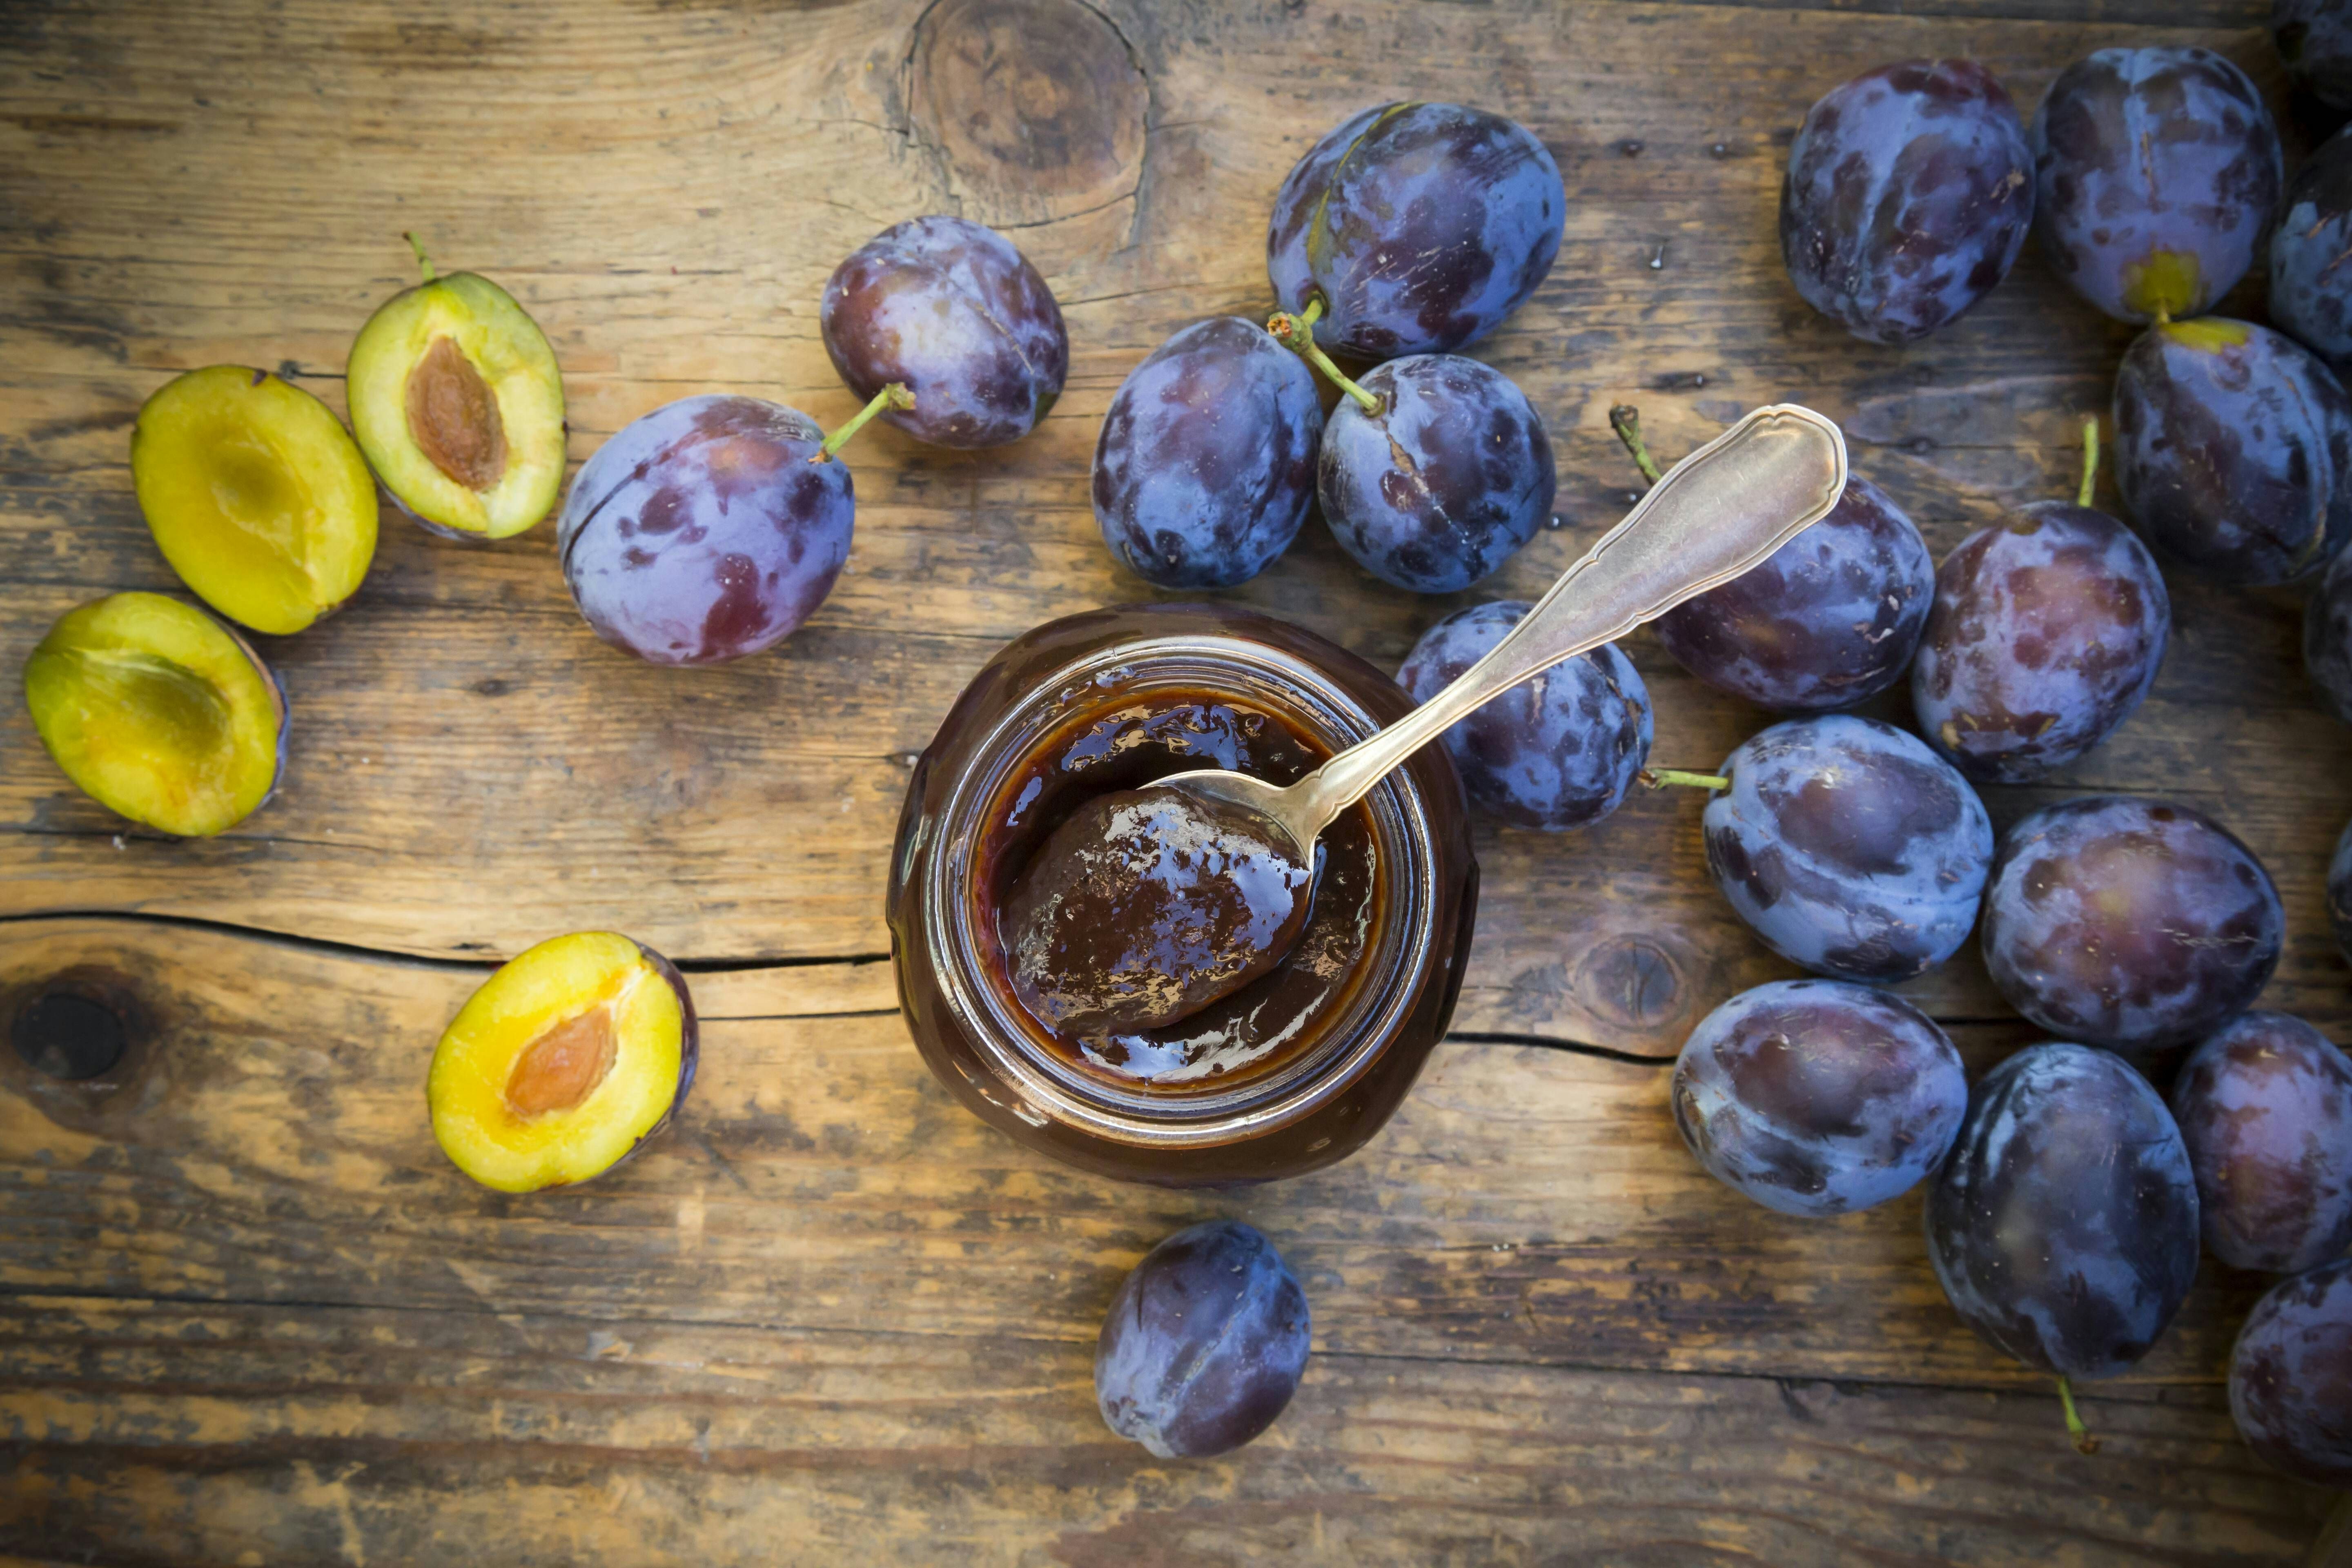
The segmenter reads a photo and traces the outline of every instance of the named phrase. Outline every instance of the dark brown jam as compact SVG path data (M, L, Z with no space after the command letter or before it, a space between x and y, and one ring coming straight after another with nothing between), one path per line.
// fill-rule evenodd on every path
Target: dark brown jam
M1252 941L1253 914L1213 907L1210 931L1152 983L1127 949L1150 913L1134 901L1149 847L1131 836L1092 893L1082 865L1024 880L1050 836L1064 826L1109 848L1117 804L1175 773L1223 767L1285 785L1411 711L1414 703L1385 673L1313 633L1229 605L1162 605L1092 612L1040 626L1004 647L974 676L913 768L892 860L887 910L900 1002L913 1043L950 1094L1014 1142L1106 1176L1177 1185L1226 1184L1297 1175L1342 1159L1379 1131L1401 1103L1453 1014L1474 922L1477 880L1459 783L1441 747L1425 747L1323 832L1309 873L1308 907L1294 940ZM1039 911L1022 906L1024 887L1046 894L1108 895L1096 912L1046 935L1044 954L1016 955ZM1232 835L1234 823L1196 825L1208 838Z
M1206 691L1164 690L1076 721L1052 736L1005 784L987 815L979 865L986 928L995 938L986 960L1055 1056L1119 1084L1173 1093L1229 1087L1284 1065L1346 1000L1381 910L1381 886L1372 826L1363 806L1352 808L1321 835L1305 898L1293 895L1299 868L1248 821L1202 821L1190 796L1144 787L1172 773L1216 766L1288 784L1313 770L1329 752L1273 714ZM1183 854L1187 833L1223 843L1229 854Z

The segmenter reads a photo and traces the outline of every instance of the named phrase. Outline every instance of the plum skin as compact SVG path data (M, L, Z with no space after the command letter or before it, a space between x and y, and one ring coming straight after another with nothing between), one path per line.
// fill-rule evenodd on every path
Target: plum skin
M1646 761L1654 737L1654 716L1646 689L1633 663L1614 644L1604 644L1501 696L1446 730L1442 741L1474 805L1507 826L1559 832L1589 826L1617 809ZM1531 606L1527 601L1496 601L1460 610L1434 624L1416 643L1398 672L1398 684L1424 703L1498 644Z
M2352 271L2346 270L2346 256L2352 251L2352 137L2340 131L2312 153L2289 186L2270 248L2269 317L2277 327L2339 369L2352 359ZM2347 88L2352 88L2352 12L2346 15Z
M1919 59L1884 65L1833 88L1812 105L1791 144L1778 219L1783 258L1795 288L1810 305L1865 341L1895 345L1926 336L1958 318L2008 275L2030 230L2034 199L2032 154L2013 102L1992 74L1972 59Z
M1915 736L1874 720L1834 713L1785 721L1760 732L1734 751L1720 769L1731 784L1709 798L1702 816L1708 870L1731 907L1772 950L1810 970L1849 981L1887 984L1915 977L1952 955L1968 939L1993 858L1993 831L1983 806L1963 776Z
M2161 1099L2141 1075L2110 1053L2063 1041L2029 1047L1997 1065L1972 1089L1960 1131L1928 1190L1924 1224L1931 1265L1953 1308L1982 1339L2026 1364L2059 1375L2094 1380L2118 1374L2142 1357L2173 1319L2194 1280L2199 1257L2199 1199L2185 1145Z
M2352 1259L2341 1259L2279 1283L2256 1304L2239 1334L2231 1357L2228 1388L2234 1424L2257 1456L2283 1471L2325 1486L2352 1489Z
M1451 352L1490 333L1531 295L1549 270L1561 241L1567 197L1558 166L1541 142L1514 121L1454 104L1399 102L1362 110L1331 131L1297 163L1277 191L1267 236L1268 273L1282 310L1300 313L1319 294L1328 310L1312 330L1325 350L1365 359Z
M1929 616L1935 589L1935 563L1916 526L1879 488L1856 474L1829 513L1744 575L1679 605L1654 622L1659 640L1684 668L1715 689L1777 711L1813 711L1852 706L1894 685L1907 670Z
M2275 584L2316 570L2352 536L2352 401L2326 365L2283 334L2254 324L2206 318L2154 326L2130 345L2116 377L2113 405L2117 483L2132 518L2158 547L2214 580L2232 584Z
M1551 513L1557 483L1552 449L1543 421L1521 391L1503 374L1476 361L1444 353L1391 360L1374 368L1359 384L1381 404L1373 414L1351 397L1343 398L1326 425L1318 454L1318 495L1334 539L1366 570L1397 586L1422 593L1454 593L1492 574L1539 531Z
M602 639L657 665L707 665L761 652L795 630L828 595L848 554L856 511L849 468L838 460L811 461L824 438L821 428L799 411L751 397L716 395L684 398L643 416L605 442L582 468L572 487L559 524L558 543L565 578L582 615Z
M2268 25L2275 45L2294 81L2327 104L2337 109L2352 108L2352 14L2337 0L2273 0Z
M965 449L1003 445L1024 437L1045 416L1063 389L1070 357L1064 319L1048 284L1022 253L998 232L961 217L929 215L887 227L841 262L825 285L820 313L822 339L836 372L860 400L871 400L890 383L904 384L915 397L913 408L887 407L880 416L927 444Z
M2267 107L2245 72L2215 52L2193 47L2099 49L2062 72L2047 91L2030 129L2037 181L2034 226L2054 268L2077 292L2106 314L2145 322L2162 313L2178 320L2203 313L2245 274L2272 221L2283 182L2283 151Z
M2352 549L2332 557L2319 576L2305 606L2302 636L2305 668L2322 708L2339 720L2352 724Z
M1873 1208L1913 1188L1940 1163L1960 1126L1969 1090L1959 1055L1941 1029L1906 1000L1865 986L1830 979L1770 983L1735 995L1704 1018L1685 1043L1675 1069L1670 1100L1678 1131L1698 1162L1725 1184L1774 1211L1807 1218Z
M1288 547L1305 520L1313 499L1317 453L1324 422L1313 377L1303 360L1254 323L1226 315L1197 322L1173 334L1125 377L1105 415L1092 463L1091 489L1095 514L1109 549L1126 567L1159 587L1232 587L1255 575Z
M2311 1025L2285 1014L2252 1011L2204 1042L2185 1064L2173 1088L2170 1102L2198 1178L2206 1246L2219 1260L2233 1268L2281 1273L2301 1272L2352 1250L2352 1062Z
M2127 527L2103 512L2058 501L2025 505L2003 522L1969 535L1937 569L1935 602L1911 671L1914 708L1922 734L1968 777L1977 782L2027 783L2083 755L2118 727L2143 701L2160 668L2171 626L2169 597L2154 557Z
M1140 1444L1158 1458L1206 1458L1237 1449L1261 1435L1285 1409L1297 1387L1310 1347L1311 1321L1307 1299L1295 1276L1263 1233L1239 1221L1219 1220L1181 1229L1155 1247L1122 1281L1111 1302L1097 1341L1095 1379L1100 1413L1112 1432Z
M2348 961L2352 961L2352 823L2348 823L2339 837L2332 855L2326 883L2330 927L2339 950Z
M2279 962L2284 913L2270 876L2250 849L2213 819L2178 803L2116 795L2089 795L2062 802L2023 817L2008 829L1985 900L1982 946L1995 987L2027 1018L2053 1032L2158 1064L2166 1052L2205 1037L2250 1007Z

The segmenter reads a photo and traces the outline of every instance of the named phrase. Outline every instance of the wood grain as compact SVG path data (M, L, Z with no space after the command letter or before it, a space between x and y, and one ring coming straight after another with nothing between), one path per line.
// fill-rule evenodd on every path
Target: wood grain
M1422 629L1465 602L1538 594L1631 500L1605 409L1632 400L1668 457L1757 404L1795 396L1842 419L1856 458L1944 551L2011 504L2071 490L2078 416L2099 405L2127 331L2081 308L2034 256L1961 324L1907 351L1864 346L1811 315L1781 274L1773 220L1784 143L1807 102L1853 71L1907 54L1976 54L2030 107L2066 61L2108 43L2203 42L2283 85L2251 0L1858 0L1829 5L890 0L772 6L716 0L21 1L0 10L0 652L12 664L68 606L119 587L175 588L134 505L124 456L138 403L179 370L225 360L271 366L341 408L343 355L369 309L408 279L402 228L509 286L548 331L566 372L575 461L637 414L688 393L736 389L845 416L814 325L819 289L839 257L893 220L945 209L1005 226L1054 283L1073 335L1069 389L1035 436L990 454L931 451L878 426L851 450L862 504L850 568L816 619L771 655L703 673L645 668L589 636L555 572L550 531L466 549L394 523L353 605L267 653L290 690L294 746L281 796L230 836L198 845L131 830L64 784L15 704L0 705L0 1016L62 976L105 977L138 1000L136 1052L113 1089L69 1091L0 1053L0 1544L28 1562L2295 1562L2316 1537L2326 1497L2260 1471L2231 1436L2219 1384L2231 1333L2262 1281L2209 1268L2178 1328L2141 1369L2088 1395L2108 1451L2082 1462L2058 1441L2042 1386L1962 1331L1923 1264L1916 1199L1819 1226L1765 1215L1703 1178L1664 1114L1664 1066L1696 1017L1740 987L1792 973L1748 937L1704 877L1693 798L1645 796L1578 837L1481 832L1481 931L1454 1036L1388 1132L1331 1173L1251 1194L1177 1196L1095 1183L1034 1159L979 1127L924 1077L895 1014L879 889L907 772L958 689L1002 642L1050 616L1158 595L1112 565L1085 499L1095 428L1122 375L1172 329L1210 311L1263 312L1265 204L1294 158L1347 111L1398 95L1464 100L1517 116L1557 153L1571 196L1562 258L1538 297L1478 353L1526 387L1555 433L1562 525L1470 595L1423 600L1370 582L1316 524L1237 601L1301 622L1392 668ZM466 1185L431 1146L420 1088L433 1037L494 960L561 930L625 929L683 963L709 1023L703 1076L678 1126L627 1170L575 1193L513 1200ZM2225 594L2175 574L2176 641L2151 700L2115 740L2048 784L1988 795L1998 821L2084 788L2174 794L2218 815L2263 855L2286 898L2290 946L2265 1003L2352 1031L2352 982L2323 914L2326 851L2352 805L2352 734L2311 707L2290 594ZM1088 1404L1086 1351L1118 1275L1169 1228L1215 1213L1264 1226L1303 1274L1317 1314L1317 1361L1295 1410L1239 1460L1171 1468L1108 1441ZM1656 702L1661 763L1709 765L1767 720L1691 682L1643 636L1629 647ZM2029 1038L1969 953L1911 987L1980 1068Z

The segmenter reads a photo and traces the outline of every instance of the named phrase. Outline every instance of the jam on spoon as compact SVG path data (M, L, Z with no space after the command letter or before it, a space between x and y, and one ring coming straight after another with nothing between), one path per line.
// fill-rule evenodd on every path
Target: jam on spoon
M1311 903L1313 871L1277 826L1247 808L1157 786L1103 795L1083 804L1041 843L1004 907L1003 927L1011 986L1021 1004L1050 1030L1082 1037L1157 1028L1179 1021L1249 984L1278 963L1305 924Z

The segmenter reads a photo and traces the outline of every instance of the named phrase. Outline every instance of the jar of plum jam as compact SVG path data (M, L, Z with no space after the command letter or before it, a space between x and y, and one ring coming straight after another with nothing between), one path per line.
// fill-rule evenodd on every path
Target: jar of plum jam
M1041 840L1085 802L1188 770L1223 766L1287 784L1412 710L1412 699L1372 666L1304 628L1223 605L1168 605L1100 610L1040 626L1003 648L962 693L914 771L895 845L887 911L900 1000L917 1045L934 1073L976 1114L1020 1142L1094 1173L1171 1185L1236 1184L1297 1175L1342 1159L1367 1141L1393 1112L1449 1024L1471 941L1477 879L1459 782L1442 747L1427 747L1328 827L1317 846L1308 916L1280 963L1237 992L1160 1028L1081 1039L1060 1037L1022 1005L1009 981L1004 908Z

